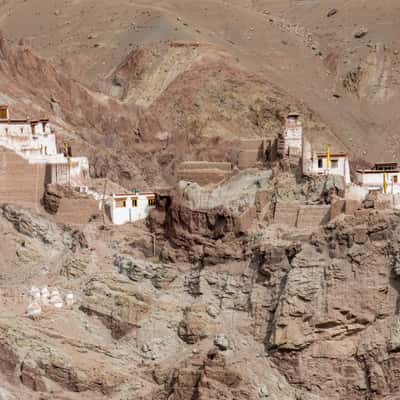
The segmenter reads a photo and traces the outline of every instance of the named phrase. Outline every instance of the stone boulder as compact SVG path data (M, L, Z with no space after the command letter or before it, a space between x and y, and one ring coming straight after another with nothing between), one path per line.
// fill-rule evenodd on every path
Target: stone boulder
M86 286L84 292L85 294L81 300L80 310L91 316L97 316L106 327L110 330L113 338L120 339L129 333L138 326L141 320L148 312L153 301L150 296L135 288L115 279L111 278L107 279L92 279Z
M185 342L189 344L194 344L208 337L212 332L212 328L213 324L208 314L207 313L207 309L205 305L200 304L189 307L184 310L183 318L180 322L178 326L178 336Z

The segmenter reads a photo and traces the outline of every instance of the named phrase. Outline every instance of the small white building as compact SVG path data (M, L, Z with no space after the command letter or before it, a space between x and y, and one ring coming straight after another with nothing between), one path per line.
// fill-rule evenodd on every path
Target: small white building
M285 130L283 134L279 136L278 143L278 153L284 158L293 153L301 154L303 137L302 126L299 114L295 112L291 112L293 113L289 113L286 119Z
M386 193L391 194L400 194L400 169L397 163L379 163L374 165L373 169L358 169L356 172L356 179L358 184L363 187L367 188L369 190L379 190L384 192L385 180L386 182Z
M306 152L303 149L303 173L306 175L339 175L344 177L346 185L351 183L349 159L346 153L340 152L330 154L330 164L328 161L328 152L316 152L312 153L310 150ZM311 160L309 158L311 154Z
M144 193L126 194L112 194L110 204L110 213L113 224L117 225L121 225L129 222L133 222L147 218L152 208L155 208L156 204L156 197L155 193L151 193L143 192Z

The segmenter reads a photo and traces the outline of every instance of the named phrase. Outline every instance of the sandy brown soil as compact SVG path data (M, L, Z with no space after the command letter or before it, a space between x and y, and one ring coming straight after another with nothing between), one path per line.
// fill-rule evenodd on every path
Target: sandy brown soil
M165 0L161 1L138 1L116 0L111 3L106 1L54 1L50 6L38 0L23 1L3 1L1 27L14 42L25 37L43 55L52 59L76 79L95 88L104 89L103 82L132 49L139 47L151 47L167 40L185 40L213 44L237 58L242 66L252 72L257 72L285 92L305 102L330 128L342 143L357 156L373 160L394 158L399 150L395 138L397 123L399 61L398 51L399 9L396 1L386 0L377 5L375 1L351 2L339 0L329 2L255 1L239 1L229 2L213 0L198 2ZM172 62L162 64L169 70L182 71L182 63L190 64L190 57L184 55ZM156 76L159 93L172 77ZM355 38L354 33L363 25L369 32L362 38ZM334 8L338 12L327 18L328 12ZM179 72L173 77L179 80Z
M341 217L325 226L302 230L269 225L273 199L303 202L314 182L300 182L289 167L279 175L275 166L266 207L248 230L237 229L237 219L219 203L224 194L216 191L218 207L206 211L164 201L166 209L153 214L151 225L105 226L99 217L77 231L55 223L55 218L1 204L0 214L0 400L29 399L196 400L215 399L238 400L398 400L400 368L399 278L400 274L400 221L397 211L364 210L351 216ZM349 151L353 160L397 160L400 154L398 138L400 5L394 0L331 1L251 0L179 0L0 0L0 103L9 103L15 116L50 116L60 141L71 141L75 154L90 156L92 177L100 178L100 190L105 177L128 189L164 186L175 183L175 171L181 160L235 161L240 139L259 137L273 140L282 129L286 113L295 109L301 112L306 136L317 145ZM78 300L72 309L49 310L36 322L25 315L31 285L58 287L63 295L72 290ZM153 256L153 232L157 233L157 255Z

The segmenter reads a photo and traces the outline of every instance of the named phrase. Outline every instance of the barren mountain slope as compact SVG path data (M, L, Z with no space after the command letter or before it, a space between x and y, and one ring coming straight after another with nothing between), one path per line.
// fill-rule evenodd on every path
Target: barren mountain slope
M395 158L400 150L395 137L399 99L397 87L399 78L397 42L400 13L396 1L388 0L377 3L373 1L278 1L226 2L215 0L198 2L170 0L156 1L141 1L115 0L111 3L103 0L66 1L56 0L49 5L38 0L20 1L3 1L1 9L4 15L0 25L15 42L21 37L29 37L34 47L66 68L76 79L103 90L103 82L136 46L147 48L166 40L186 40L214 44L238 58L240 64L250 71L257 71L282 90L302 100L325 122L344 145L353 151L355 155L373 160ZM150 85L160 94L174 78L179 81L179 76L161 75ZM167 70L183 71L179 60L165 64ZM353 36L363 26L367 28L367 34L359 39ZM186 66L191 59L183 54L183 62ZM328 12L334 9L338 12L328 17ZM155 99L154 94L145 104ZM322 141L332 141L329 137Z

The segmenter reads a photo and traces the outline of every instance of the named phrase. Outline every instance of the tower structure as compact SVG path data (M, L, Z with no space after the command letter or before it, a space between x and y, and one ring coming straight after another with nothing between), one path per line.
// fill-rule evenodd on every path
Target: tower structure
M299 113L295 112L292 112L287 115L285 126L284 134L279 135L278 142L278 153L282 158L286 158L288 156L293 153L301 154L302 150L302 126Z

